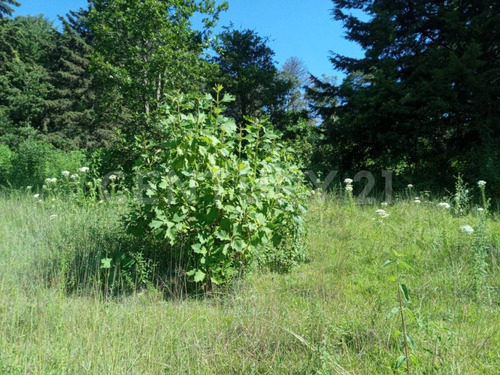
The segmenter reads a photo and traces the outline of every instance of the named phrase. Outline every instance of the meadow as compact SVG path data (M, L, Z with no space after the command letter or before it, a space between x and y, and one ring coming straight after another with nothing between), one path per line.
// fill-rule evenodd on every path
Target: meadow
M406 363L395 370L395 364L407 349L410 353L409 372L413 374L497 374L500 364L500 221L498 214L480 210L473 204L460 213L437 200L406 193L391 204L356 205L338 194L312 195L307 217L309 260L285 275L262 270L251 272L227 290L216 290L208 294L194 293L181 283L182 278L173 270L163 284L149 282L148 259L135 256L135 276L123 277L113 272L105 262L116 254L137 253L160 245L140 242L124 232L121 219L127 210L126 199L117 197L104 202L67 198L34 196L29 193L4 194L0 200L0 374L354 374L380 374L407 373ZM404 327L399 308L404 311ZM113 291L111 284L122 285Z

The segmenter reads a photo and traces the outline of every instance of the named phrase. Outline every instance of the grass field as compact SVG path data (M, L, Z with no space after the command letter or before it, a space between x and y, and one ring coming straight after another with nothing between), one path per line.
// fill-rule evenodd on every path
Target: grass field
M74 280L91 280L97 276L91 272L104 254L137 250L145 245L127 236L121 228L120 217L127 209L124 203L82 204L58 199L40 202L30 196L9 196L0 199L0 374L343 374L377 374L406 373L406 364L393 371L394 364L403 353L400 314L385 319L392 309L399 306L397 278L408 287L410 302L406 305L414 313L415 321L407 314L404 328L414 341L410 370L412 374L498 374L500 370L500 218L490 213L486 219L475 208L463 216L457 216L437 202L402 200L390 206L356 206L344 203L334 197L312 198L308 216L310 260L286 275L255 271L229 291L202 297L176 292L164 294L156 288L144 286L131 293L116 293L107 298L73 284L72 293L68 292L68 275L84 275ZM391 264L383 268L385 261L395 257L393 250L402 253L413 266L412 270ZM376 209L384 209L389 216L383 219ZM466 225L475 229L469 234L460 228ZM482 269L478 257L485 262Z

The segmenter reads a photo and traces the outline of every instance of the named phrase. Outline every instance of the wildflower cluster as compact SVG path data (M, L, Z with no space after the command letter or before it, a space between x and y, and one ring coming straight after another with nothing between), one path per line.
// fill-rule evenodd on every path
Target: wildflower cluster
M85 181L88 179L86 175L90 168L85 166L77 169L76 173L66 170L61 171L61 176L59 179L55 177L46 178L42 187L43 194L40 193L34 194L34 198L42 201L42 198L53 197L60 194L84 197L85 191L84 184L86 182L87 190L92 189L96 190L94 185L90 186L91 182L87 182Z
M442 202L438 204L438 207L442 207L446 209L450 209L451 207L452 206L448 203L446 202Z
M353 185L352 187L353 180L349 178L346 178L344 181L344 182L346 185L345 190L348 192L352 193L353 191Z
M384 219L390 216L384 209L380 209L376 210L376 212L382 220L383 219Z

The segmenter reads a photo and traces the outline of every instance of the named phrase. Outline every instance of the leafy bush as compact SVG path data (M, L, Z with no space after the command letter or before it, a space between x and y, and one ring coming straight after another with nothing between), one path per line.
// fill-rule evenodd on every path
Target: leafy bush
M11 173L12 167L12 161L15 156L15 154L10 150L8 146L0 144L0 184L4 184L8 182Z
M126 222L128 229L139 236L149 233L165 238L171 245L183 249L188 260L188 275L196 282L203 282L205 287L227 282L252 265L268 266L285 271L306 256L300 242L303 230L302 219L308 194L299 170L292 161L290 150L284 147L277 134L273 133L262 121L249 121L247 126L238 130L234 120L222 116L221 104L232 99L228 96L220 99L221 87L217 87L217 99L212 99L210 95L203 99L193 99L186 97L173 98L171 104L164 107L165 115L156 130L162 133L164 141L159 144L138 138L143 160L138 168L143 181L142 199L137 202Z
M86 166L86 161L83 152L79 151L65 151L57 149L53 149L49 154L49 159L45 161L46 169L46 178L53 177L60 177L62 171L69 171L73 173L77 171L81 167Z
M60 150L45 142L36 140L28 139L20 144L17 151L16 156L12 161L12 171L10 179L14 186L19 187L31 186L36 187L42 186L45 178L60 178L62 170L75 171L84 164L84 158L83 153L76 151L67 152Z

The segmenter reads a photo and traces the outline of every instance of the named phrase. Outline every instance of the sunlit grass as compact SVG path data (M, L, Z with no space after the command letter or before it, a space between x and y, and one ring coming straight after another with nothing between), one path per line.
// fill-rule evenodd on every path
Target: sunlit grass
M459 229L467 224L476 229L481 216L474 210L462 217L452 215L451 210L422 198L421 204L409 199L386 206L347 206L335 197L314 197L308 214L310 261L285 275L264 272L251 274L228 292L207 297L176 298L158 288L142 287L132 293L118 293L105 300L98 287L94 293L83 287L69 293L64 273L75 253L89 253L99 257L117 251L132 251L140 244L128 238L121 228L120 217L127 210L122 202L86 204L58 199L40 202L31 195L0 198L0 374L388 374L401 351L393 333L399 329L398 319L386 320L386 316L395 305L397 289L389 279L392 271L381 266L397 250L414 264L414 270L402 272L402 278L410 290L411 304L418 320L407 325L415 340L417 364L412 364L412 374L496 374L500 365L500 271L498 261L500 253L500 219L491 215L487 222L488 270L482 299L475 294L471 266L476 232L468 234ZM90 275L82 281L92 281L95 263L80 266ZM383 209L389 216L377 214L376 209Z

